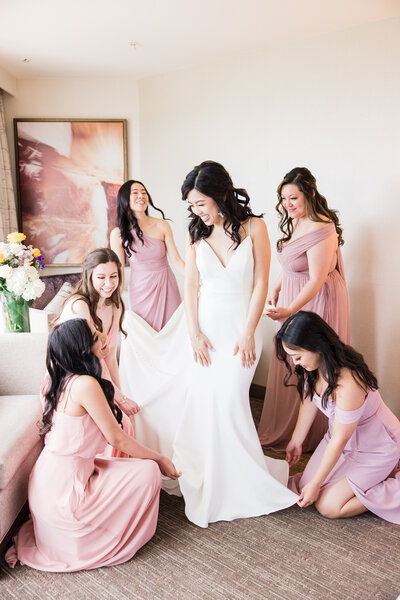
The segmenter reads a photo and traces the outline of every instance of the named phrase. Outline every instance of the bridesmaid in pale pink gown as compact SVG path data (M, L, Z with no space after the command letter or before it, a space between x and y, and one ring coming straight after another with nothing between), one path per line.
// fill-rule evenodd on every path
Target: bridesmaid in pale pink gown
M171 228L165 219L163 211L155 207L144 185L140 181L130 180L122 185L118 193L118 226L111 232L110 241L110 246L117 254L122 264L125 264L125 254L130 264L130 276L129 287L130 309L141 317L157 332L162 329L180 304L181 300L177 282L168 262L167 255L174 267L180 274L184 275L184 262L180 256L175 244ZM148 205L161 212L163 219L153 217L148 214Z
M156 528L161 480L160 472L174 479L180 476L170 460L138 443L120 428L121 412L113 402L114 392L112 384L101 376L99 357L104 355L101 337L96 333L94 337L85 319L73 319L54 327L49 336L47 359L49 382L46 393L41 432L45 437L45 446L32 471L29 484L28 495L31 517L23 524L6 555L7 561L13 568L17 561L43 571L68 572L119 564L128 560L153 536ZM107 442L131 458L98 457L106 448Z
M286 321L276 335L276 353L290 374L293 370L290 362L294 364L299 396L303 397L296 426L286 450L286 458L290 466L299 462L302 452L302 445L309 427L320 410L329 418L329 428L307 465L305 471L291 478L290 487L299 494L298 505L304 508L314 503L318 511L324 516L330 518L342 518L354 516L369 510L389 522L400 524L400 422L384 403L379 393L377 380L364 361L362 355L341 341L335 331L315 313L300 311Z
M328 207L326 200L318 191L315 179L307 168L298 167L286 174L277 191L278 195L277 211L281 216L280 226L283 236L278 242L278 258L282 266L282 273L267 296L266 314L278 323L278 328L292 314L301 309L310 310L317 313L331 325L345 343L349 342L350 332L348 292L345 281L340 246L343 242L341 229L336 212ZM295 387L285 387L283 381L286 373L284 365L273 352L270 363L263 410L259 426L259 438L264 447L281 451L285 449L295 426L299 409L299 399ZM315 449L327 429L327 419L321 412L316 418L304 443L303 450L308 451Z
M102 338L103 350L107 350L101 362L103 376L112 382L115 392L115 401L123 412L123 423L125 431L134 436L134 416L139 410L139 406L135 401L128 398L121 392L117 356L118 331L122 331L122 323L124 312L124 307L120 292L122 284L121 264L116 254L110 248L98 248L88 254L82 266L82 276L73 293L65 299L60 315L56 319L57 324L78 317L86 319L93 333L97 331ZM113 455L120 456L119 451L114 449Z

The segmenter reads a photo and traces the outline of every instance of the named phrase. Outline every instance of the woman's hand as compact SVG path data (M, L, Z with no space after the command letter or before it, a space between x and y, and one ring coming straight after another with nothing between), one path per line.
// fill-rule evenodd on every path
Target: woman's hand
M159 467L162 474L163 475L175 480L181 476L183 472L178 472L175 467L171 460L164 456L160 456L160 458L156 461Z
M309 506L315 502L318 498L320 493L320 487L322 487L315 482L311 481L303 487L297 503L300 507L304 508Z
M286 460L289 464L289 468L293 465L298 463L301 457L302 453L302 444L300 443L295 442L291 440L287 446L286 449Z
M200 332L191 338L191 342L193 350L194 358L195 362L199 362L203 366L209 366L211 363L210 355L208 350L215 351L211 343L205 335Z
M121 410L129 417L133 416L139 412L140 410L140 406L134 401L130 399L123 395L122 399L119 400L118 404Z
M236 355L239 351L242 365L245 368L249 368L253 366L256 360L255 341L254 334L243 334L239 339L235 345L233 355Z
M265 314L270 318L275 321L278 320L285 320L290 317L292 313L289 308L277 307L268 307L268 305L267 305L264 310Z
M267 305L271 305L275 307L277 305L279 297L280 289L272 288L270 292L267 294L266 303ZM268 308L268 307L269 306L265 307Z

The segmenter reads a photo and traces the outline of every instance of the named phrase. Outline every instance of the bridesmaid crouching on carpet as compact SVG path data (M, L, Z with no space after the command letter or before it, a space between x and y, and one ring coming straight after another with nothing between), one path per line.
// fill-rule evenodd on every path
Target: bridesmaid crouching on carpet
M50 334L46 361L49 381L45 395L45 403L40 434L45 437L45 446L31 473L28 494L31 517L21 528L6 556L9 566L14 567L17 561L42 571L69 572L119 564L128 560L153 536L157 524L160 483L160 472L174 479L180 476L170 460L138 443L120 428L121 412L114 402L114 390L111 382L101 377L101 337L92 333L85 319L75 319L55 326ZM97 457L105 449L107 442L133 458Z
M155 206L145 186L140 181L130 180L122 185L118 193L118 226L111 232L110 241L110 247L115 251L123 266L127 255L130 266L129 295L129 309L144 319L156 332L160 331L169 320L181 302L178 286L174 275L168 263L167 255L173 266L183 276L185 269L184 262L180 256L175 244L171 228L165 219L163 211ZM149 205L162 214L162 219L156 218L148 214Z
M387 521L400 524L400 422L383 402L379 393L377 380L364 361L363 357L350 346L343 343L331 327L315 313L300 311L286 321L276 336L276 349L278 358L286 364L288 373L287 382L292 372L288 357L294 362L297 379L297 388L302 400L297 424L286 450L286 456L290 466L298 462L302 453L302 444L313 421L320 409L329 419L328 431L310 459L304 472L291 478L290 487L301 494L298 503L302 508L314 504L322 515L329 518L341 518L354 516L369 510Z

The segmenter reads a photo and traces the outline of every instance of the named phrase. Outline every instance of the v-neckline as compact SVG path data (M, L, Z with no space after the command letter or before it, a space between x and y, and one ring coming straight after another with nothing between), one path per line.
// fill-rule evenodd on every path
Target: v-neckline
M247 239L251 237L250 235L247 235L241 242L237 248L233 251L231 256L229 260L226 265L224 265L218 256L215 251L205 238L201 238L203 239L201 241L205 243L215 257L219 264L222 268L223 270L227 270L233 258L237 251L244 243Z

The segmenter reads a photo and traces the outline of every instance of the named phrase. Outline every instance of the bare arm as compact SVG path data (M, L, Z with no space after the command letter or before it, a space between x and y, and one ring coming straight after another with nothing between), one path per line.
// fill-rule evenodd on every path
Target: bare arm
M267 297L267 304L270 305L276 306L278 302L279 296L281 290L282 280L282 272L281 272L271 289L269 291Z
M318 412L317 406L313 403L309 397L304 397L300 405L299 413L294 431L293 432L291 439L286 449L286 459L290 466L294 465L300 460L302 453L302 445L315 419Z
M165 237L164 239L167 251L168 257L174 269L178 272L183 276L185 275L185 263L181 257L176 247L174 239L172 230L170 226L166 221L162 221L163 230Z
M173 464L169 459L139 443L133 438L125 433L118 424L112 413L102 390L98 382L93 378L89 376L78 376L71 386L71 402L75 407L83 409L82 413L87 412L96 424L109 444L121 451L136 458L149 459L154 460L159 465L160 469L163 474L175 479L181 475L176 470Z
M265 302L268 289L268 281L271 255L269 238L266 225L262 219L252 218L251 223L251 236L253 243L254 269L253 284L253 289L248 309L245 327L243 332L234 349L234 354L240 352L243 367L249 367L253 365L256 359L254 336L255 331L261 317Z
M312 479L303 489L298 502L300 506L305 507L316 501L319 495L321 485L323 484L339 459L347 443L353 434L358 424L358 420L347 425L335 420L333 424L332 435L322 456L321 461ZM340 382L336 392L336 405L343 410L351 411L361 407L365 400L365 391L355 382L350 373L345 373Z
M122 243L121 234L118 226L111 231L110 238L110 247L117 255L120 261L121 265L121 282L120 286L121 292L124 288L125 268L125 252Z
M327 280L329 270L333 257L337 250L337 236L335 232L332 235L314 246L307 251L308 264L309 268L309 279L300 292L291 303L289 307L280 307L274 310L272 309L268 311L268 316L275 320L280 319L285 319L299 310L317 294Z
M199 274L196 263L196 250L194 245L188 243L186 258L184 290L184 302L186 318L189 336L191 341L195 361L200 363L203 366L208 366L210 363L209 349L214 350L211 343L207 338L200 330L198 320L198 303L199 281Z

